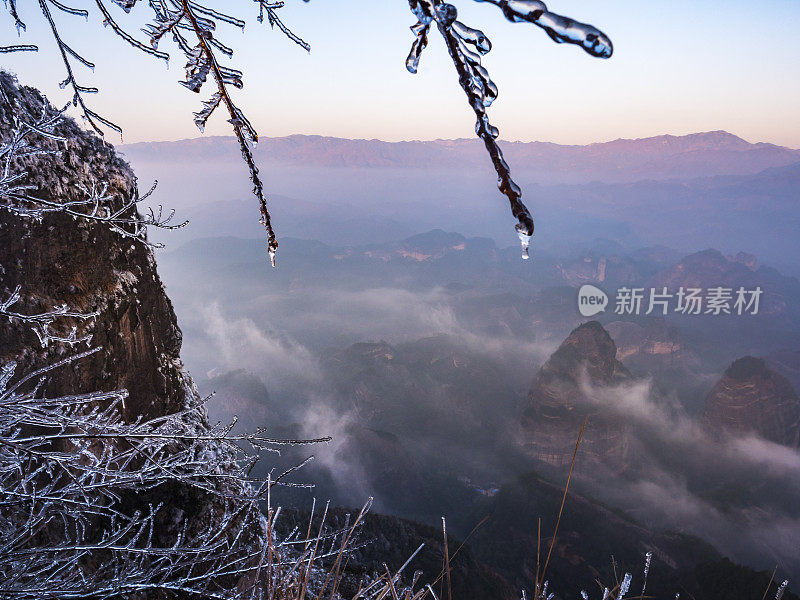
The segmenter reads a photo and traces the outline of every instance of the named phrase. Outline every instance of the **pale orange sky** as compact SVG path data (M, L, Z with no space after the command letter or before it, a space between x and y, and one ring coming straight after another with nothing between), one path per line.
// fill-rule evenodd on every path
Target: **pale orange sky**
M757 7L739 0L721 2L593 0L549 2L551 9L598 26L614 40L616 54L609 60L594 59L575 47L554 44L541 30L528 24L511 24L491 5L462 0L457 3L462 21L483 29L495 46L483 62L500 88L500 97L489 113L505 139L580 143L724 129L751 141L763 141L800 148L800 79L797 75L800 53L795 34L800 28L800 4L795 0L764 0ZM413 21L405 0L313 2L288 2L283 14L287 22L313 44L310 55L251 19L245 35L235 30L222 32L222 39L238 49L234 64L245 71L245 89L236 96L261 135L272 137L299 133L390 140L470 137L475 123L439 38L433 35L416 77L406 72L403 64L413 36L407 28ZM198 96L177 85L184 61L173 49L170 68L133 50L100 27L94 14L88 24L79 18L62 19L63 34L98 65L94 72L78 71L84 81L101 89L91 106L123 125L127 142L198 137L191 115L210 91ZM28 32L20 41L40 43L39 54L0 57L0 64L16 72L23 82L43 87L55 104L69 98L57 86L63 70L32 7L26 5ZM206 134L229 135L229 126L221 116L209 124ZM147 10L127 21L134 33Z

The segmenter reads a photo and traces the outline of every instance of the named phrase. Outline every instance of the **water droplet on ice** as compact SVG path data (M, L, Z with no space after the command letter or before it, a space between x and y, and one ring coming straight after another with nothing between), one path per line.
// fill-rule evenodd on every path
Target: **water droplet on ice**
M456 7L451 4L445 3L436 6L436 12L437 18L441 25L445 27L451 27L456 20L458 15Z
M520 240L523 260L528 260L530 257L529 251L530 243L532 237L523 231L518 229L517 232Z

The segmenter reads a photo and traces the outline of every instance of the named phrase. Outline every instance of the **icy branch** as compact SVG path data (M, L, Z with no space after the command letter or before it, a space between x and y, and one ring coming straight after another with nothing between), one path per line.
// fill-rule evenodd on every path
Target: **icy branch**
M5 301L0 301L0 314L6 317L11 321L21 322L30 325L43 347L47 347L51 342L63 343L72 346L82 343L91 344L92 334L78 335L77 326L73 326L67 335L55 333L50 327L60 319L75 319L81 321L89 320L97 316L98 312L82 313L70 310L65 303L45 312L36 314L24 314L14 311L10 308L21 300L21 286L17 286Z
M40 394L44 381L55 370L95 353L92 349L13 380L18 367L12 362L0 367L0 531L0 598L99 598L157 590L171 590L204 597L238 599L263 597L266 574L272 576L272 592L300 586L323 559L341 557L343 549L354 547L360 519L351 527L328 532L321 523L318 535L306 539L293 534L280 542L272 530L277 513L269 509L269 492L275 485L296 485L271 476L264 480L251 479L249 475L262 450L277 450L278 446L325 442L321 440L280 440L267 437L263 431L239 436L229 434L233 425L205 427L200 404L191 404L182 412L148 420L127 421L122 417L127 393L123 390L49 398ZM201 495L207 508L202 526L192 525L186 515L163 515L164 507L148 500L153 492L175 483ZM160 529L165 518L178 519L172 539L165 545ZM263 517L259 507L266 499L269 519Z
M103 0L93 0L103 18L103 25L109 28L122 40L135 49L168 62L170 55L158 48L164 37L171 37L186 59L186 78L180 84L199 94L210 76L213 80L216 91L194 115L194 120L200 131L219 106L224 106L240 147L242 157L249 170L253 193L259 204L260 220L266 230L268 241L268 254L274 267L278 245L259 172L252 151L252 145L258 141L258 135L245 115L234 103L228 91L228 87L243 88L243 74L240 70L220 64L217 53L232 59L234 50L218 38L217 32L223 24L244 30L246 22L243 18L214 9L200 2L185 0L150 0L146 3L153 15L153 20L142 30L149 39L145 42L138 40L120 25ZM87 104L86 95L99 92L97 88L85 86L78 82L75 72L75 64L94 69L94 64L70 45L61 35L56 18L60 14L89 18L89 13L84 9L71 7L57 0L37 0L39 8L57 46L66 72L66 77L60 84L61 88L70 87L72 91L72 104L80 109L83 120L100 136L104 135L103 128L109 128L122 135L122 130L118 125L94 111ZM285 3L263 0L253 0L258 6L257 21L266 23L282 32L288 39L309 51L311 46L296 34L279 18L278 11ZM6 5L19 33L26 29L17 14L15 0L9 0ZM19 45L0 46L0 52L36 51L36 45ZM128 14L140 0L111 0ZM149 225L162 226L170 219L162 220L152 213Z
M410 28L416 36L405 64L410 73L417 73L421 54L427 45L430 28L434 22L444 40L459 77L459 82L477 119L475 130L477 135L484 143L498 177L498 188L508 199L513 216L517 219L516 230L520 239L523 259L529 258L529 245L534 232L533 218L522 200L522 191L512 178L510 169L497 142L500 130L491 124L487 110L498 96L498 89L481 63L481 57L491 50L491 43L482 31L472 28L457 20L458 12L455 6L441 0L409 0L409 5L418 22ZM527 21L543 28L556 43L566 42L579 45L591 55L604 58L610 57L613 51L611 42L607 36L592 26L583 24L550 12L542 1L535 0L476 0L496 4L511 22Z
M37 187L27 182L29 173L18 166L26 158L37 156L59 154L58 150L41 146L42 141L65 142L64 138L55 133L56 128L63 120L63 111L50 111L45 103L41 115L34 120L28 115L21 114L19 107L11 105L7 98L0 96L0 108L11 111L14 127L9 140L0 144L0 208L21 217L33 219L40 222L47 214L62 213L78 219L104 224L117 234L153 247L162 247L147 240L148 227L171 230L187 226L188 221L173 223L174 211L164 214L160 206L156 211L150 206L143 217L138 210L138 205L149 197L155 190L157 182L143 195L136 194L122 202L118 209L110 209L112 197L107 194L107 184L94 182L88 187L78 183L77 188L84 196L76 200L58 201L46 199L34 194Z

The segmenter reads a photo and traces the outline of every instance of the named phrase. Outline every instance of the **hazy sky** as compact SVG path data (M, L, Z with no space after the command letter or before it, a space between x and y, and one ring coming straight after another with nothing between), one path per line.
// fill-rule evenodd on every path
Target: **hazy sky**
M800 2L796 0L764 0L760 2L695 0L553 0L548 6L554 11L598 26L615 41L615 57L606 61L592 58L576 47L554 44L540 29L528 24L511 24L492 5L458 0L461 21L484 30L495 46L484 62L501 90L491 114L505 139L584 143L611 139L725 129L752 141L765 141L800 148L800 43ZM280 136L297 133L392 140L469 137L475 124L439 35L433 35L417 76L410 75L403 65L413 37L408 28L413 22L406 0L311 0L288 0L283 19L313 45L310 55L255 20L256 8L252 2L236 3L238 13L250 19L244 35L232 28L221 32L221 39L238 50L233 64L245 70L245 89L236 96L262 136ZM78 65L81 82L102 89L91 106L124 126L126 141L177 139L198 136L190 115L211 92L197 96L175 83L182 77L184 60L170 43L163 45L173 55L170 67L127 46L99 24L100 18L94 12L88 24L80 17L58 16L66 40L98 64L94 74ZM64 72L33 3L19 3L29 31L21 40L41 44L39 55L0 55L0 64L17 73L22 81L42 87L56 104L68 100L68 92L57 89ZM134 33L149 12L143 1L128 18L113 4L111 8ZM221 114L208 125L207 134L230 134ZM0 7L6 33L1 43L15 42L11 20Z

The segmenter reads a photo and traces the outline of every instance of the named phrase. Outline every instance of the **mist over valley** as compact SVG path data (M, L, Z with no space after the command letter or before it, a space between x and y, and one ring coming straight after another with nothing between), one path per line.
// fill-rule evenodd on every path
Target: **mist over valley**
M286 452L286 467L314 454L316 459L293 478L316 483L315 490L289 489L281 496L287 505L308 506L314 497L353 507L374 495L377 511L433 525L445 514L454 534L464 538L483 517L490 517L470 543L477 557L518 587L530 586L530 527L554 517L582 418L589 415L553 571L553 581L572 587L576 564L586 585L611 566L611 555L629 564L653 550L666 579L694 580L699 564L719 564L722 556L762 570L778 564L789 575L799 575L800 481L798 373L800 369L800 284L794 255L800 223L798 152L715 133L575 147L512 143L538 228L530 261L522 261L515 236L472 142L383 143L294 136L260 144L265 176L274 192L271 208L281 231L277 270L265 269L265 246L255 214L225 138L122 147L142 180L162 170L160 201L172 205L190 226L157 239L168 243L157 259L184 334L183 357L202 393L217 392L208 405L213 418L227 421L238 415L240 428L268 427L277 437L334 437L328 446ZM618 289L709 288L762 289L758 315L646 313L617 315L613 301ZM606 310L589 320L578 313L577 290L589 282L612 298ZM512 530L529 533L502 547ZM547 175L525 166L544 163ZM607 530L585 524L606 521Z

